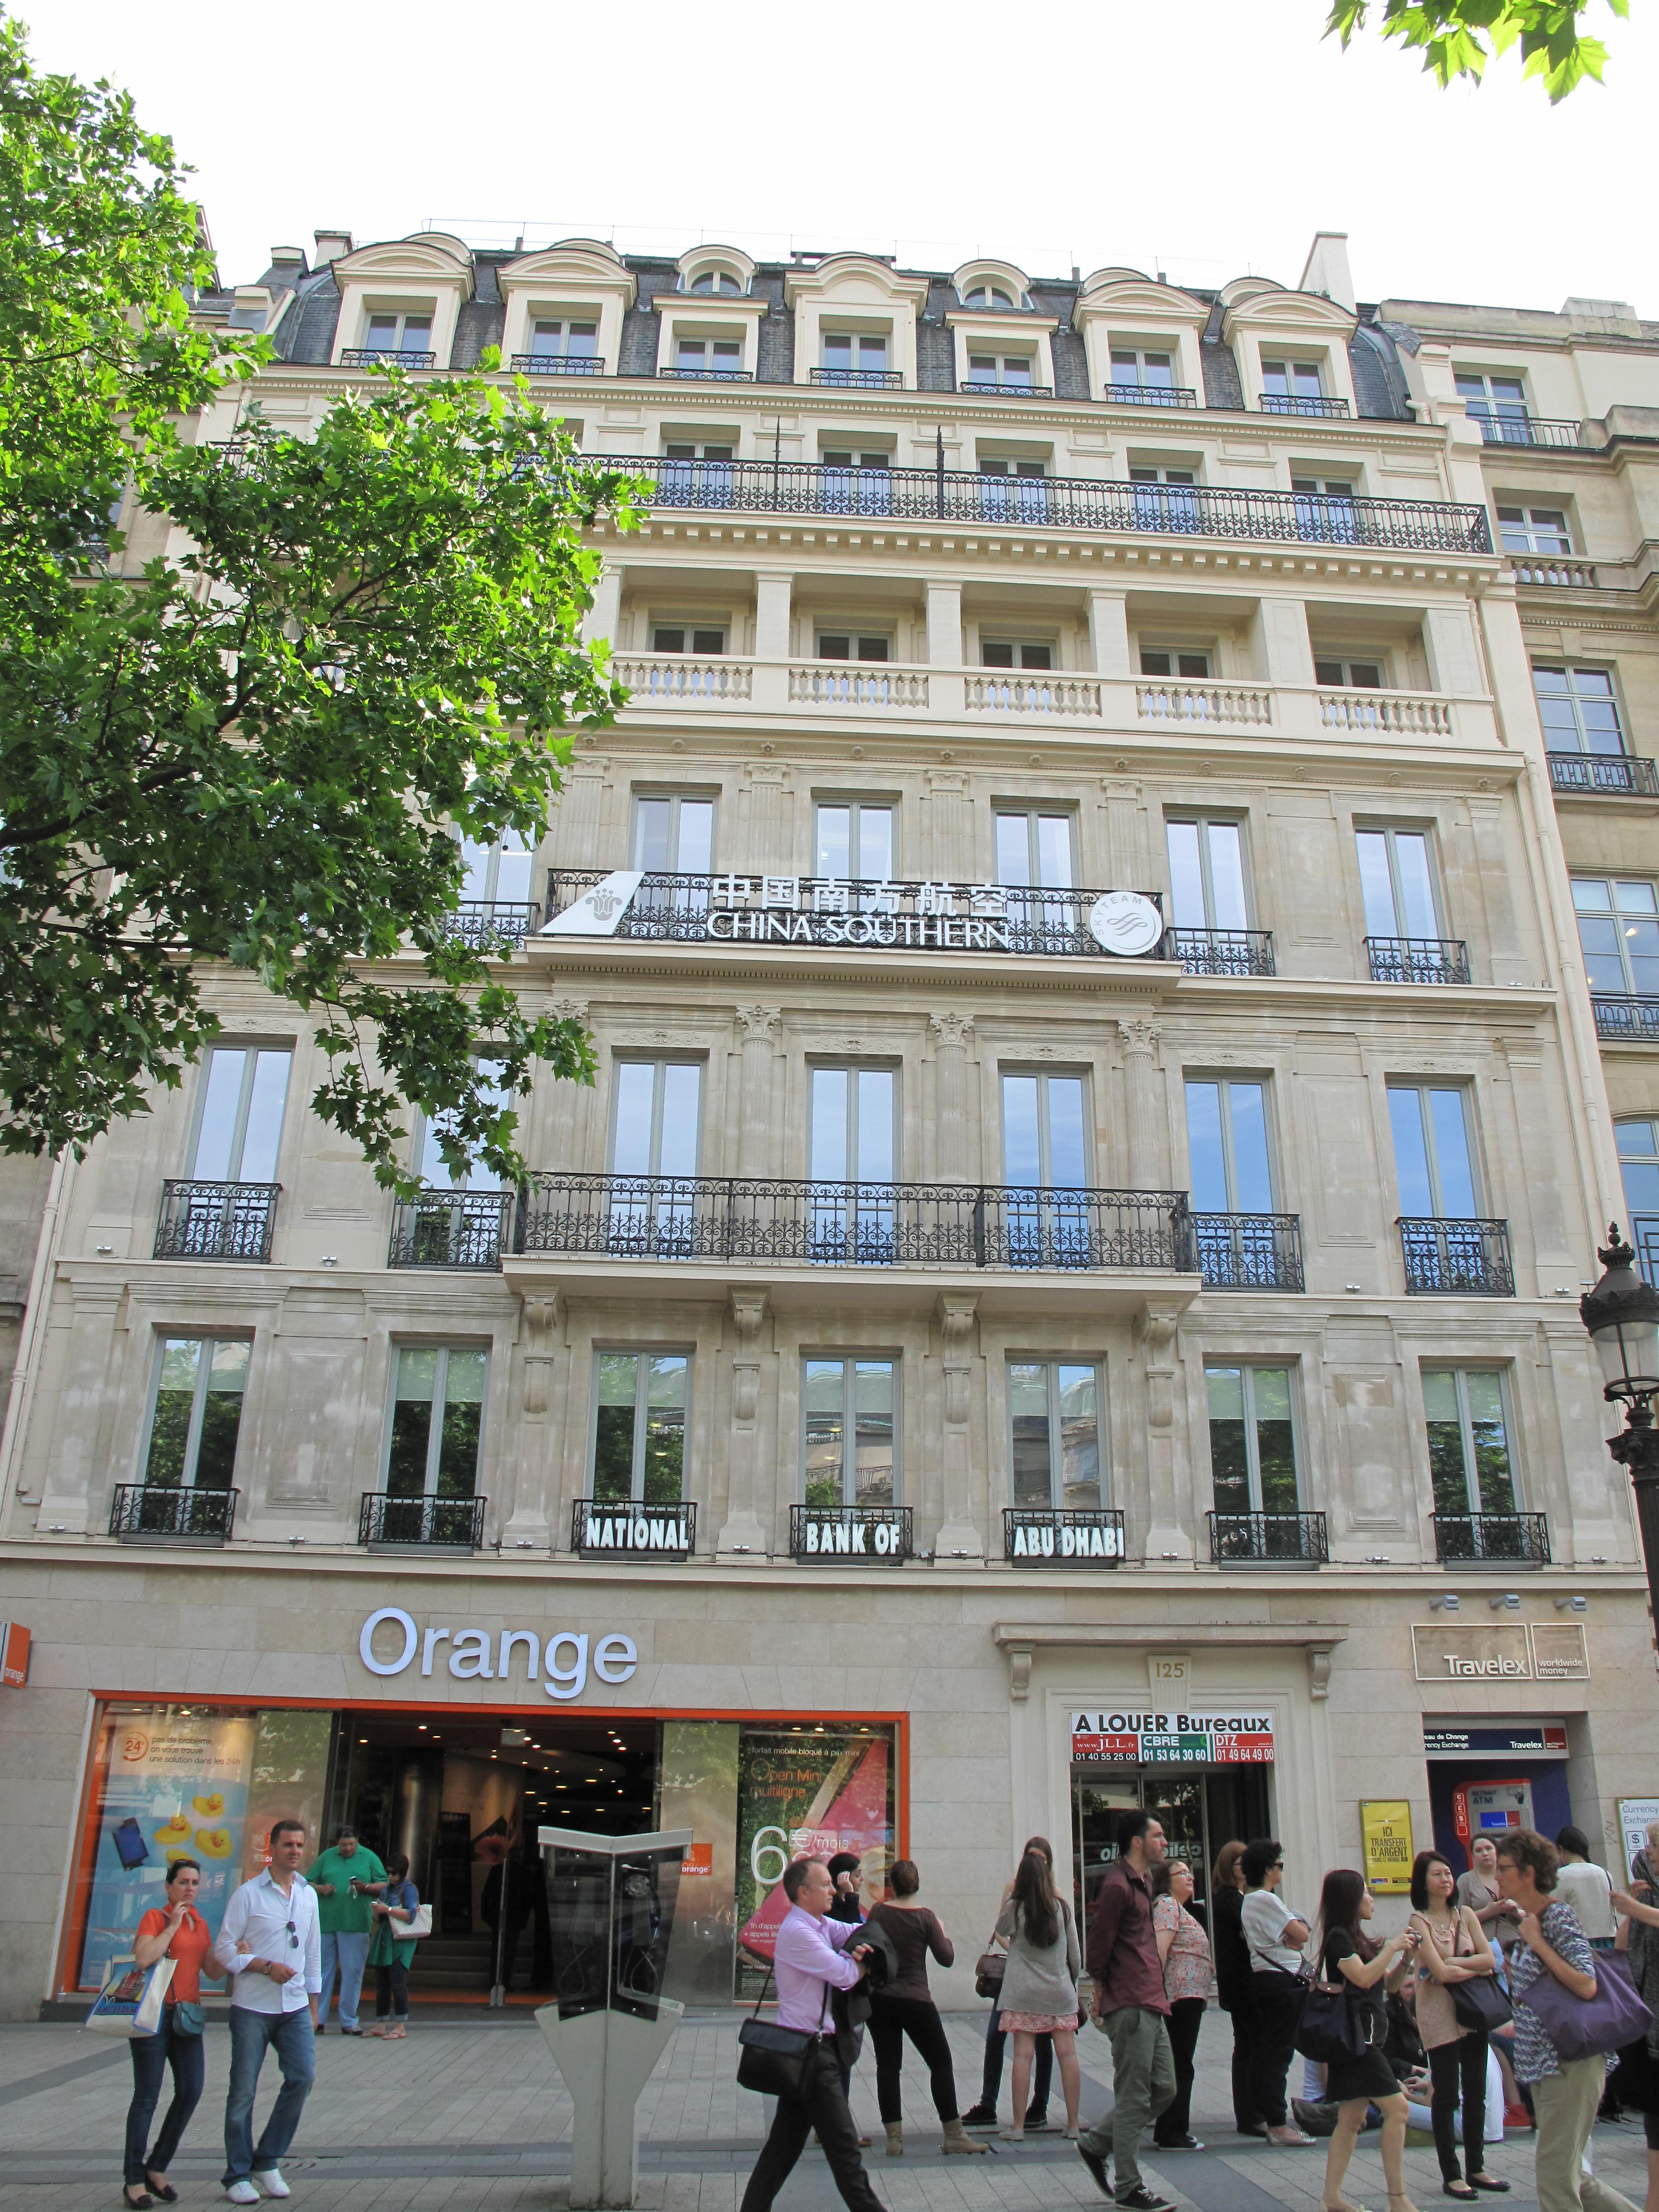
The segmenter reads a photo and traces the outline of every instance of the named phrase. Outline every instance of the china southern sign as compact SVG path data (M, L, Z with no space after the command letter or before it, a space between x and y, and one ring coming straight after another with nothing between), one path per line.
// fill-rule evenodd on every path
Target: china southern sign
M1115 890L1096 894L988 884L854 883L831 878L730 875L676 878L620 869L586 889L541 929L543 937L650 936L690 941L975 952L1101 953L1121 958L1143 958L1158 950L1164 937L1164 921L1156 903L1137 892Z

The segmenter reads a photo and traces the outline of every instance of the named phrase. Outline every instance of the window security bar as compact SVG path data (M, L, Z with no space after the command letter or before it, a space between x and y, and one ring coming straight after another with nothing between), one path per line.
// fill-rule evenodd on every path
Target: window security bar
M1659 797L1659 773L1653 760L1620 754L1594 754L1550 752L1547 756L1553 789L1559 792Z
M790 1510L790 1554L796 1561L896 1565L913 1554L913 1509L898 1506L816 1506L793 1504Z
M1368 936L1365 939L1371 981L1411 984L1469 984L1472 979L1467 944L1462 940Z
M1547 1515L1539 1513L1447 1515L1432 1515L1437 1559L1443 1564L1538 1568L1552 1563Z
M1273 976L1276 973L1273 932L1172 928L1166 935L1164 957L1180 962L1184 973L1238 977Z
M589 1497L573 1500L570 1550L582 1557L603 1559L622 1556L671 1561L684 1560L695 1553L697 1508L696 1502L650 1503L636 1500L601 1500Z
M1254 1565L1317 1567L1328 1562L1329 1555L1327 1517L1323 1512L1232 1514L1212 1510L1206 1516L1210 1535L1210 1556L1212 1563L1231 1565Z
M1351 412L1346 398L1297 394L1264 394L1261 397L1260 411L1274 416L1302 416L1345 419Z
M1505 1219L1415 1218L1401 1217L1399 1224L1402 1238L1407 1294L1516 1296L1515 1281Z
M108 1534L125 1541L173 1541L205 1545L223 1544L231 1534L240 1490L155 1485L118 1486L113 1492Z
M450 941L481 953L518 950L541 926L541 909L534 902L463 901L454 911L444 933Z
M541 375L601 376L606 373L605 361L599 356L538 353L519 353L510 357L510 372L516 374Z
M1102 398L1111 403L1161 408L1195 409L1200 403L1194 388L1111 382L1103 387Z
M991 379L972 379L963 381L957 387L959 392L975 396L1053 398L1054 389L1050 386L1031 382L1000 381Z
M1299 1214L1194 1212L1191 1217L1198 1267L1206 1289L1302 1291L1305 1288Z
M501 1253L507 1241L513 1203L512 1193L495 1191L465 1192L434 1187L424 1188L416 1201L399 1201L395 1208L388 1267L404 1267L499 1270Z
M1659 996L1607 996L1593 994L1593 1005L1597 1036L1613 1041L1659 1038Z
M1483 413L1474 416L1480 422L1484 443L1512 446L1577 448L1583 445L1583 425L1580 422L1534 417L1529 415L1496 415Z
M430 370L435 367L435 350L369 348L344 348L340 354L338 365L345 368L364 369L383 365L405 369Z
M811 384L847 388L902 389L902 374L901 371L825 367L813 367L809 373Z
M425 1496L408 1497L375 1492L362 1494L358 1542L368 1548L413 1549L474 1553L481 1547L487 1498L482 1497L451 1498Z
M1122 1511L1111 1509L1069 1510L1021 1507L1004 1509L1004 1557L1016 1565L1113 1568L1121 1564L1125 1554L1125 1522Z
M731 383L755 381L755 373L751 370L671 366L659 368L655 374L659 380Z
M153 1257L159 1259L214 1260L265 1264L270 1260L276 1200L283 1187L278 1183L248 1183L169 1179L164 1182Z

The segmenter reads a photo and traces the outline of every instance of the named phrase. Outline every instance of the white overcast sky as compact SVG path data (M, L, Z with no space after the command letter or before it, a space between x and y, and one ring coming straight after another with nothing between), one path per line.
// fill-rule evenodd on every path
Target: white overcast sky
M1366 35L1346 55L1321 36L1328 0L843 0L833 9L741 0L590 5L364 0L21 0L38 64L125 84L148 126L169 132L196 175L227 283L256 278L273 243L310 244L316 228L350 228L359 243L437 223L483 245L580 234L611 236L621 251L680 250L701 238L738 242L762 257L854 246L947 270L974 252L996 253L1040 276L1125 264L1208 287L1250 270L1295 283L1316 229L1346 229L1358 294L1558 307L1568 294L1621 298L1659 316L1653 257L1652 148L1659 64L1659 7L1638 0L1627 24L1595 6L1590 21L1613 49L1607 82L1553 109L1513 57L1491 68L1485 88L1441 93L1412 57Z

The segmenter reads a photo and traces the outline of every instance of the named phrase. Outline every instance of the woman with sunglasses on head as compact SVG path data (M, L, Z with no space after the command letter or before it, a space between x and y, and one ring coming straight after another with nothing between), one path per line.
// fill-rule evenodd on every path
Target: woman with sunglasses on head
M183 1856L169 1863L165 1888L165 1907L151 1907L142 1916L134 1936L133 1956L139 1968L151 1968L165 1957L174 1961L174 1972L163 2003L161 2025L156 2034L131 2039L135 2090L126 2116L124 2201L137 2212L158 2202L176 2203L178 2192L167 2181L167 2170L203 2093L204 2079L201 1978L219 1979L222 1972L212 1960L212 1934L194 1905L200 1881L199 1863ZM146 2154L149 2130L167 2069L171 2069L173 2097L154 2148Z

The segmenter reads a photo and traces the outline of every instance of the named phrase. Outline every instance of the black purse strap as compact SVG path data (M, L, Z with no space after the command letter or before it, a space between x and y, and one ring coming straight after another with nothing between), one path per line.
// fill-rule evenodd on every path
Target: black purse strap
M775 1960L769 1960L762 1991L757 1998L750 2016L752 2020L757 2018L773 1980ZM819 2034L824 2033L824 2021L828 2015L830 2000L830 1984L826 1980L823 1985L823 1996L821 2008Z

